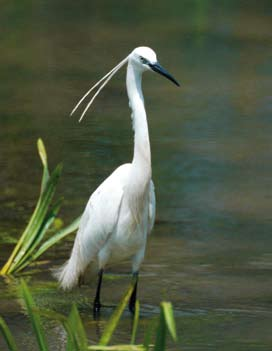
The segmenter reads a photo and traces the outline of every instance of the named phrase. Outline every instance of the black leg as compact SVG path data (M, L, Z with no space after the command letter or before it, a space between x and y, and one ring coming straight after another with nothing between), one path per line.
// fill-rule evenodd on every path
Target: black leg
M96 292L96 294L93 305L93 311L95 317L99 312L101 307L100 298L100 292L102 283L103 273L103 269L101 269L98 274L98 282Z
M133 273L133 278L134 288L132 294L130 298L129 305L129 309L132 314L134 314L135 310L135 306L137 294L138 275L138 272L134 272L136 273Z

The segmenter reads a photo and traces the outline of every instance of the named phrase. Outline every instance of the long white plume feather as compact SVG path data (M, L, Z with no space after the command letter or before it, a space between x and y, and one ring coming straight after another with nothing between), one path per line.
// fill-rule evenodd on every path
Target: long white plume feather
M95 88L99 87L97 91L93 96L89 103L87 105L80 117L79 122L80 122L95 99L100 92L105 86L113 76L128 60L128 56L124 59L110 71L103 77L93 86L89 89L79 101L74 108L71 113L70 116L72 116L79 106L83 101Z

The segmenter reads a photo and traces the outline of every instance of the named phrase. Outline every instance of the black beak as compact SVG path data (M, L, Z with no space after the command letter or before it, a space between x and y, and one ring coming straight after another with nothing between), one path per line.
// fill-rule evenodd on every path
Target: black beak
M180 86L180 85L175 78L171 75L157 62L153 64L152 63L148 63L148 66L154 71L162 75L174 83L175 85Z

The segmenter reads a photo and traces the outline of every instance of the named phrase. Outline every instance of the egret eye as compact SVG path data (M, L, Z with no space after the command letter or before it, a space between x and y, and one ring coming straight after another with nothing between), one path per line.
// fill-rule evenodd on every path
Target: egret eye
M140 60L143 64L147 64L148 62L149 61L144 58L145 57L140 56Z

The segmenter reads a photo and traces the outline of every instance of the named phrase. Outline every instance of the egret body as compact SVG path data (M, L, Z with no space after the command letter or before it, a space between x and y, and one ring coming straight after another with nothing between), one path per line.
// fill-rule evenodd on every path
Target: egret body
M95 263L99 269L98 285L94 302L94 313L100 310L100 291L103 273L106 266L126 259L131 259L132 272L136 279L135 287L130 302L130 311L134 310L136 295L138 272L144 257L147 238L153 227L155 219L155 200L154 185L152 179L151 156L148 126L142 90L142 72L152 70L163 75L178 85L177 81L164 69L158 63L155 52L147 47L138 47L132 51L130 55L114 68L86 93L76 106L72 113L76 110L79 105L94 88L100 86L81 116L80 121L94 99L115 73L127 62L127 70L126 83L129 105L132 111L132 118L134 133L134 149L132 162L120 166L94 191L89 200L83 213L70 258L57 274L62 289L70 289L77 284L89 264Z

